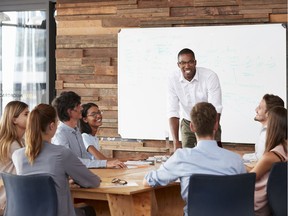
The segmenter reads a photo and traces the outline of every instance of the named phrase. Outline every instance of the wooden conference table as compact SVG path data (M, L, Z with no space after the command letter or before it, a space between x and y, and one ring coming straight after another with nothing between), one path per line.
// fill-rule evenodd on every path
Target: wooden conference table
M149 187L145 187L142 185L142 181L145 174L150 170L156 169L158 165L146 165L138 168L120 169L91 169L91 171L101 177L102 181L99 188L72 188L71 191L72 196L75 202L79 201L84 202L95 207L98 216L106 215L117 216L121 215L130 216L137 216L142 215L144 216L155 215L159 216L164 215L183 216L183 212L184 202L181 197L180 190L180 183L175 183L165 186L157 187L153 188ZM128 182L128 186L124 186L118 185L111 183L112 179L116 177Z

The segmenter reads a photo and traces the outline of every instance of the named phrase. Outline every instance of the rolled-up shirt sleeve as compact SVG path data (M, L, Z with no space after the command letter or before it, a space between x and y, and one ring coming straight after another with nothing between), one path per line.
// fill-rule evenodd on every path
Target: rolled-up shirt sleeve
M180 118L179 111L179 99L177 95L175 90L175 86L173 82L174 77L171 74L168 79L167 90L167 116L168 118L175 117Z
M88 168L105 168L107 165L107 160L98 160L96 159L94 160L86 158L80 158L79 156L80 161Z
M214 105L215 109L216 109L217 113L222 113L223 106L222 105L222 93L219 79L216 73L211 73L209 77L208 78L207 82L208 92L208 102Z
M153 187L161 185L162 186L166 185L177 180L180 176L176 168L178 164L177 161L177 156L173 155L163 164L157 170L153 170L146 174L145 177L144 177L148 184ZM173 154L176 154L177 155L177 151Z

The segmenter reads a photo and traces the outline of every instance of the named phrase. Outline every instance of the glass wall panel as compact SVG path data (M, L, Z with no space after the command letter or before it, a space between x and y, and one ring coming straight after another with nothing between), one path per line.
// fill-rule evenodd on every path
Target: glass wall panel
M0 114L8 102L12 100L20 100L27 103L31 109L32 108L39 103L46 103L46 88L47 84L46 59L46 42L47 38L46 29L46 11L37 10L39 11L14 11L0 12Z

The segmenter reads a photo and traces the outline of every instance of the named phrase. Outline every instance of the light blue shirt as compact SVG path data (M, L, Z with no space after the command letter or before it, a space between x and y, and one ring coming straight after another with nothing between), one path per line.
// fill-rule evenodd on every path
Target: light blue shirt
M187 203L188 195L188 191L189 179L192 174L198 173L220 175L231 175L243 173L246 173L246 170L240 155L237 154L225 149L218 147L217 142L213 140L207 140L203 141L199 141L196 147L190 148L177 149L173 155L163 164L162 164L158 170L151 171L144 176L149 185L152 186L166 185L179 179L180 179L181 191L181 195L186 204ZM185 204L184 210L184 214L188 216L188 210Z
M81 161L87 168L95 168L106 167L107 161L108 160L92 160L89 155L84 145L83 141L82 136L78 128L72 128L62 122L60 122L57 128L57 130L53 138L52 139L52 143L58 145L62 145L71 150Z

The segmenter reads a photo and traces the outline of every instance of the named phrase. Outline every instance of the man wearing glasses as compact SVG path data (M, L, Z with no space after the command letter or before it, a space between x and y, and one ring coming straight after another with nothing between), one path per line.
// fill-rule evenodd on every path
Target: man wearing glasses
M58 145L62 145L71 150L81 161L87 168L98 168L102 167L103 168L107 167L107 160L92 160L88 154L83 142L82 136L77 126L78 122L82 117L81 110L82 112L81 102L81 98L77 93L70 91L66 91L68 92L63 92L57 97L53 100L52 104L56 110L58 117L60 121L55 134L52 139L52 143Z
M178 148L187 147L193 148L197 142L195 133L191 132L189 125L191 121L190 116L190 112L196 103L203 102L208 102L213 104L217 112L217 121L220 122L220 115L222 111L222 96L220 83L216 73L209 69L201 67L196 67L197 62L193 51L189 49L185 48L178 53L178 66L180 70L174 72L169 75L168 82L168 99L167 97L168 105L168 115L171 133L173 139L174 151ZM219 126L215 138L217 141L219 146L221 146L221 127ZM179 127L181 127L182 146L179 138ZM182 117L181 124L178 122Z

